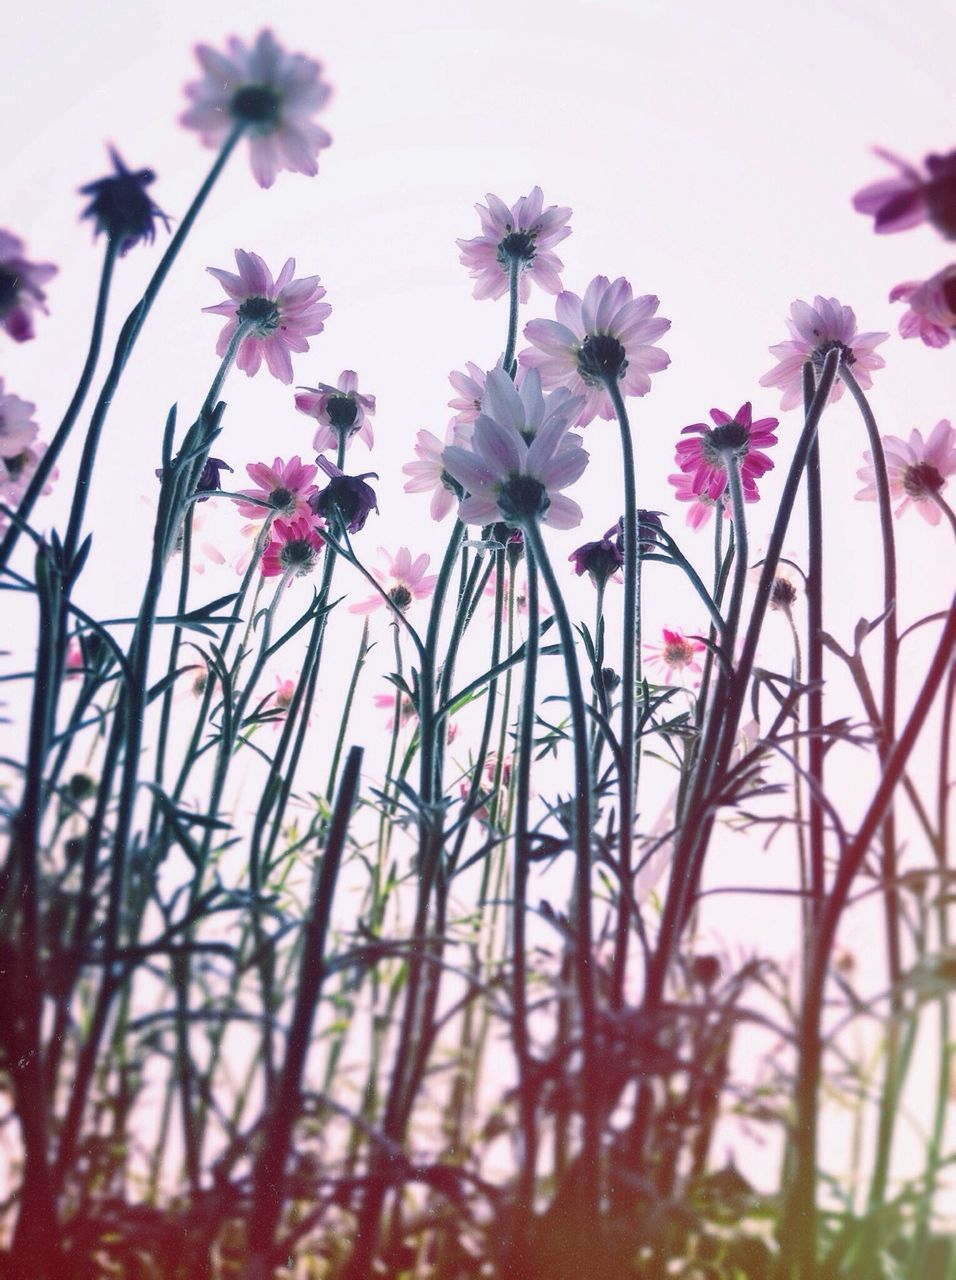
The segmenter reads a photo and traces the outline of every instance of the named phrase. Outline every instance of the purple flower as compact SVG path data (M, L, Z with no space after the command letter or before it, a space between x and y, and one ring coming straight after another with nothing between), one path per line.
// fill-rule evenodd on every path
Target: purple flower
M17 454L34 441L38 433L38 427L31 417L36 408L34 404L21 399L16 395L4 393L4 380L0 377L0 458Z
M208 456L196 485L196 493L210 495L222 489L221 472L226 471L233 474L233 470L224 460ZM201 502L208 501L208 495L197 500Z
M619 571L624 562L623 550L617 535L619 526L614 526L602 539L585 543L574 550L568 558L573 565L577 577L587 572L595 586L602 587L610 580L621 581Z
M567 223L572 210L554 205L544 208L542 188L535 186L528 196L522 197L509 209L499 197L489 193L486 197L488 205L475 205L481 222L482 235L471 240L459 239L460 260L475 281L474 298L500 298L508 291L511 264L516 262L519 272L519 300L528 302L531 279L549 293L558 293L562 287L558 273L564 264L550 250L571 233Z
M787 410L801 404L803 399L802 378L803 367L808 361L820 368L829 351L835 347L840 349L841 364L851 369L861 388L867 389L872 385L871 372L884 366L885 362L873 349L889 337L885 332L857 333L855 315L851 307L841 305L835 298L826 299L817 294L812 305L799 300L794 302L786 322L791 334L791 340L769 347L770 352L778 359L778 365L759 379L760 386L775 386L782 390L781 408ZM843 394L843 382L837 378L833 383L828 402L833 404Z
M698 438L679 442L676 447L676 461L681 471L692 476L693 491L698 495L705 493L715 501L721 497L727 485L726 457L730 453L737 457L745 501L756 501L758 497L756 480L775 465L761 450L778 442L771 429L779 423L774 417L752 421L752 408L749 402L742 406L733 418L722 410L712 409L709 414L716 427L712 429L702 422L683 428L682 434L695 433Z
M956 263L945 268L924 282L905 282L894 287L889 296L890 301L906 301L909 307L900 319L899 332L903 338L920 338L927 346L938 348L946 346L956 331Z
M91 202L81 214L81 218L93 218L95 226L95 235L102 231L117 244L121 256L141 241L151 244L155 237L154 219L160 219L169 231L169 218L153 202L144 189L155 181L156 174L149 168L134 172L127 169L119 154L111 147L109 151L115 170L115 174L80 187L80 194L93 196Z
M355 371L345 370L339 375L337 386L321 383L315 388L300 388L295 397L296 410L315 418L319 425L313 440L313 448L318 452L337 447L341 433L345 432L347 443L357 434L371 450L373 443L373 433L370 419L375 411L376 403L374 395L361 394L358 389L358 379Z
M930 154L925 159L926 174L890 152L880 148L874 148L875 154L897 169L897 176L868 185L853 196L853 206L857 211L874 216L874 230L880 234L909 229L929 220L947 239L956 239L956 150L944 155Z
M340 519L350 533L358 532L363 528L370 513L379 511L375 493L364 481L370 476L378 478L376 473L371 472L356 476L345 475L332 463L320 455L316 460L319 467L330 479L329 484L309 498L309 505L313 512L331 524L335 533L335 521Z
M23 342L34 338L34 332L31 312L36 309L46 312L45 293L41 287L58 272L58 267L48 263L30 263L23 257L24 243L8 232L0 230L0 325L15 342Z

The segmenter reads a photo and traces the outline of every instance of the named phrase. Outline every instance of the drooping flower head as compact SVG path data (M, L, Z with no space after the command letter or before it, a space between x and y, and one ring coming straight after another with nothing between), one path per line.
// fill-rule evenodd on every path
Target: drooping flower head
M605 387L605 379L619 382L623 395L643 396L651 389L650 374L664 369L671 363L666 353L653 344L670 328L670 321L656 315L660 300L652 294L633 298L631 285L622 277L612 282L600 275L590 283L582 299L572 292L564 291L556 299L556 320L534 319L525 326L524 335L534 346L519 353L519 363L538 370L545 387L563 386L584 399L575 425L584 426L598 416L610 420L615 410Z
M36 405L21 399L16 395L4 393L4 380L0 377L0 458L15 455L35 440L38 433L38 425L31 419Z
M210 496L222 490L221 474L224 470L233 474L233 469L224 460L214 457L208 457L205 462L196 485L196 492L205 496L198 498L199 502L208 501Z
M731 455L737 459L745 501L755 502L759 497L756 485L757 479L774 467L773 461L761 450L777 443L773 430L779 421L773 417L752 421L752 407L749 402L741 406L734 417L716 408L709 412L715 426L711 428L703 423L692 424L682 429L682 435L693 434L698 438L680 441L676 447L676 461L681 471L691 477L695 495L705 494L715 501L721 497L727 485L727 460Z
M289 573L290 578L308 575L314 570L323 547L323 542L311 519L298 516L290 520L275 519L270 529L270 540L263 553L260 568L262 575L268 577Z
M911 502L930 525L939 524L941 510L934 498L947 484L948 478L956 473L956 431L946 419L938 422L925 442L919 429L912 431L908 442L893 436L884 436L883 442L889 488L892 498L900 502L894 514L899 518ZM866 486L855 496L859 500L877 500L877 491L871 452L867 451L863 454L867 465L856 472L859 478Z
M551 205L544 209L542 188L535 186L528 196L522 197L510 208L498 197L490 193L486 196L487 205L475 205L481 222L482 235L470 240L459 238L460 260L475 281L473 294L476 299L499 298L508 291L512 262L517 266L519 273L519 300L528 302L531 280L550 293L558 293L561 288L559 273L564 265L551 250L571 233L567 224L571 213L570 208Z
M193 105L179 118L184 126L198 130L204 145L219 148L238 125L249 139L250 162L255 179L261 187L271 187L279 170L286 169L312 176L318 172L318 151L331 145L331 136L311 118L325 105L331 90L321 77L322 65L304 55L285 53L269 30L263 30L249 49L238 37L230 37L227 54L222 54L201 43L195 53L206 77L185 87Z
M905 301L909 306L899 321L899 332L903 338L920 338L927 346L938 348L945 347L956 333L956 263L945 268L926 281L904 282L894 287L889 294L889 301Z
M113 147L108 149L114 166L114 174L87 184L79 189L80 194L94 197L82 213L81 218L93 218L96 235L104 231L117 245L121 256L141 241L150 244L155 238L155 219L161 220L168 232L170 228L169 218L154 203L145 189L155 181L157 175L150 169L131 172Z
M662 628L662 644L645 644L644 649L647 656L647 665L655 668L669 680L681 679L686 671L699 676L703 670L697 656L705 651L706 646L700 641L685 635L679 631Z
M690 503L685 521L689 527L696 530L702 527L708 522L715 507L724 509L726 505L726 493L716 501L705 491L699 491L695 486L693 474L678 473L667 477L669 483L674 487L675 496L678 500Z
M444 443L426 429L418 432L414 449L417 460L404 464L401 471L411 478L404 484L404 491L411 493L431 492L430 515L434 521L442 521L463 495L460 487L445 469L443 459L444 448L452 443L466 448L470 440L470 428L467 435L453 421L446 430Z
M223 356L240 323L251 327L240 343L236 363L249 377L257 373L263 357L270 372L285 385L292 382L291 352L305 352L310 349L306 338L320 333L333 308L322 300L326 292L317 275L294 280L295 259L289 257L275 281L265 263L258 255L236 249L235 254L239 275L220 269L206 268L223 286L229 296L227 301L204 308L204 312L227 316L228 322L219 335L216 354Z
M0 325L15 342L23 342L34 338L32 310L48 311L45 305L45 293L42 288L58 271L57 267L48 263L31 263L23 257L25 245L20 239L6 231L0 230Z
M619 570L623 567L624 561L623 552L616 537L606 534L601 539L585 543L574 550L568 558L574 567L575 575L582 576L587 572L596 587L603 587L610 580L621 581ZM612 535L616 532L616 528L608 532Z
M943 155L931 154L925 158L926 173L882 148L874 148L874 153L897 169L897 175L866 186L853 197L853 206L857 211L874 216L874 229L878 234L906 230L928 220L948 239L956 239L956 150Z
M336 387L321 383L315 388L300 388L295 397L295 409L316 419L319 425L313 440L313 447L318 453L337 446L343 433L347 443L357 434L371 450L373 443L373 433L370 419L376 410L375 396L359 393L357 373L346 369L339 376Z
M330 478L327 486L313 494L309 502L311 510L330 524L335 532L336 521L340 520L350 533L360 532L372 511L379 512L375 491L365 482L368 477L378 478L376 473L370 472L355 476L346 475L324 457L320 456L316 460L319 468Z
M857 333L856 318L852 308L842 305L834 298L826 299L817 294L812 305L799 300L794 301L786 323L791 335L791 340L769 347L770 352L778 359L778 365L759 379L760 386L775 386L782 390L781 409L792 409L803 402L802 369L809 362L819 369L831 349L839 348L841 365L852 369L855 379L864 390L872 385L871 372L884 366L884 359L875 353L874 348L889 337L885 332ZM844 383L837 377L833 383L828 402L832 403L841 398Z
M270 508L285 520L301 517L307 517L310 513L309 500L316 491L314 480L317 470L315 465L302 463L300 457L296 456L286 462L277 456L271 467L264 463L248 464L246 468L248 474L258 487L239 491L245 497L259 499L258 503L237 502L237 508L240 514L255 519L262 519Z
M409 548L402 546L394 557L384 548L379 548L379 554L385 565L385 570L373 567L371 573L382 586L394 606L404 613L414 600L428 597L432 592L437 579L436 575L425 575L430 559L429 554L422 554L413 560ZM381 594L376 593L367 599L350 606L350 612L365 614L385 605Z

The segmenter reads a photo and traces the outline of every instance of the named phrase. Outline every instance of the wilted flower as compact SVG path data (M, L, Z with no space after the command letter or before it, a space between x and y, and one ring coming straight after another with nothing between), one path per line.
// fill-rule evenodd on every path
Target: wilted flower
M233 470L224 460L214 457L208 457L196 484L196 493L207 495L199 498L199 502L207 501L212 494L221 490L222 486L221 479L221 472L226 471L233 474Z
M737 457L744 498L748 501L756 501L758 497L756 480L775 465L760 449L775 445L778 440L771 430L779 421L773 417L752 421L752 405L748 402L740 407L734 417L716 408L709 412L715 428L699 423L684 427L682 434L694 433L698 438L677 442L676 461L682 472L690 476L695 495L705 494L715 501L722 495L727 485L727 456Z
M286 463L278 456L271 467L264 463L248 464L246 468L248 474L258 487L239 491L243 497L259 499L259 504L238 501L237 508L242 515L255 519L261 519L268 513L262 502L286 520L296 517L306 517L310 514L309 500L316 491L314 480L317 470L315 464L303 464L296 455Z
M25 245L20 239L6 231L0 230L0 325L15 342L23 342L34 338L34 332L31 312L36 308L46 313L45 294L42 288L58 271L57 267L48 263L30 263L23 256Z
M285 53L268 30L261 31L251 49L235 36L228 41L228 54L220 54L204 44L196 46L196 54L206 78L186 86L186 94L194 104L181 116L181 123L198 131L205 146L220 147L236 125L241 125L250 143L250 160L255 180L263 187L271 187L279 170L286 169L312 176L318 172L317 153L331 144L331 136L311 119L325 105L331 90L321 78L322 65L303 55Z
M956 431L946 419L937 423L925 443L919 430L912 431L908 442L893 436L884 436L883 442L889 488L892 498L900 502L894 514L899 517L912 501L924 519L933 526L939 523L941 510L934 498L946 485L948 477L956 474ZM859 500L877 500L877 491L871 452L863 453L867 464L856 473L866 486L855 496Z
M408 547L401 547L393 558L385 548L379 548L379 554L384 560L386 567L384 571L375 567L370 571L382 586L393 605L402 612L406 611L415 599L423 599L430 595L437 580L436 575L425 575L430 559L428 554L421 554L413 561ZM382 596L377 593L363 601L350 606L350 612L365 614L385 604Z
M547 292L558 293L562 287L558 274L564 265L550 250L571 233L567 223L571 213L570 208L555 206L543 207L543 192L536 185L529 195L521 198L509 209L500 198L490 193L486 197L488 206L476 205L482 228L481 237L456 240L461 252L460 260L475 281L474 298L500 298L508 291L511 263L517 264L519 275L519 300L527 303L532 279Z
M633 299L631 285L622 277L612 282L600 275L589 284L583 299L568 291L560 293L556 300L556 321L536 319L525 325L524 335L534 346L519 353L520 364L538 369L545 387L565 386L584 400L574 425L585 426L596 416L612 420L615 411L604 384L605 378L620 382L622 395L644 396L651 388L650 374L665 369L671 361L665 352L653 345L670 327L670 321L656 315L660 300L651 294Z
M703 668L697 659L697 655L705 651L706 647L702 642L686 636L677 630L662 629L663 644L645 644L644 648L647 655L647 665L655 667L669 679L682 676L685 670L699 676Z
M875 154L899 170L897 176L868 185L853 196L853 206L857 211L874 216L874 229L878 234L908 229L928 220L948 239L956 238L956 151L943 155L931 154L925 158L926 175L904 160L881 148L874 148Z
M15 395L4 393L4 380L0 377L0 457L16 454L34 441L38 433L38 427L32 420L32 415L35 410L35 404L21 399Z
M157 207L144 189L155 181L156 175L150 168L134 172L128 170L116 150L110 146L109 151L115 170L113 175L92 182L80 188L80 194L93 196L91 201L80 217L94 219L96 235L102 231L117 244L121 256L140 241L151 243L155 238L155 218L161 220L168 231L170 225L168 216Z
M223 357L240 322L251 327L240 343L236 364L251 377L257 372L264 356L269 371L282 382L288 384L292 381L291 352L307 352L309 347L306 337L320 333L332 309L330 305L321 301L326 292L316 276L294 280L295 259L289 257L275 281L263 260L256 254L236 249L235 254L239 275L213 268L206 268L225 288L230 300L203 309L203 311L228 317L228 322L221 332L217 344L217 354Z
M573 564L576 576L582 576L586 571L597 588L603 586L610 580L621 581L619 570L624 564L623 550L620 546L617 538L612 536L618 531L616 526L599 540L583 544L574 550L567 559Z
M350 534L362 530L372 510L378 513L376 494L365 481L369 476L377 478L377 473L370 472L355 476L347 476L321 455L317 460L318 465L330 479L329 484L310 498L309 505L313 512L331 524L334 532L336 519L341 520Z
M315 388L300 388L294 399L297 410L315 418L319 425L313 440L313 447L318 453L337 446L340 438L344 432L347 443L356 433L371 450L373 443L373 433L370 418L375 412L376 402L374 396L360 393L358 389L358 379L355 371L345 370L340 375L336 387L321 383Z
M956 263L947 267L926 281L905 282L894 287L889 296L890 301L905 301L910 305L899 321L899 332L904 339L918 337L928 346L938 348L946 346L956 332Z
M819 369L831 349L839 348L841 365L851 368L859 385L866 390L872 385L871 372L884 366L885 361L872 350L889 337L885 332L857 333L855 315L851 307L841 305L835 298L826 299L817 294L812 305L799 300L793 302L786 324L791 334L791 340L769 347L770 352L778 359L778 365L759 379L760 386L775 386L782 390L781 408L787 410L801 404L803 398L802 369L810 361ZM828 402L835 402L843 394L843 382L837 377L833 382Z
M404 464L402 471L411 478L404 484L404 490L410 493L431 492L430 515L433 520L441 521L463 495L459 486L445 470L442 456L445 447L450 444L467 445L454 421L447 428L444 444L431 432L422 429L418 432L414 449L418 460Z
M314 570L323 546L322 539L309 518L298 516L290 520L276 519L270 528L270 541L263 553L260 567L263 577L277 576L287 572L293 577L306 576Z

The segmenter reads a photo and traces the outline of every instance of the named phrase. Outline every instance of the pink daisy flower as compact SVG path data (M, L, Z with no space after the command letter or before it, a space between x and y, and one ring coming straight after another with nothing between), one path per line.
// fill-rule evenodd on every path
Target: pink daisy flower
M545 387L564 386L584 399L575 426L588 425L596 415L608 420L614 418L614 408L603 383L606 376L620 381L623 395L644 396L651 388L650 374L665 369L671 361L665 352L653 345L670 327L670 321L656 315L660 300L651 294L633 298L631 285L622 277L612 282L600 275L589 284L583 299L565 290L556 299L556 321L537 319L526 324L523 334L534 346L519 353L520 364L537 369Z
M841 363L852 370L859 385L866 390L872 385L871 372L884 366L885 362L873 349L890 336L884 332L857 333L855 315L851 307L841 305L835 298L826 299L817 294L812 305L799 300L794 301L786 323L791 335L791 340L769 347L770 352L778 359L778 365L759 379L760 386L773 386L782 390L781 408L787 410L803 403L802 367L810 360L817 367L821 366L828 352L835 347L841 349ZM833 383L828 402L833 403L843 395L843 382L838 377Z
M295 694L296 684L295 680L276 676L276 689L267 695L263 702L261 709L273 712L269 717L274 731L278 731L282 726L286 718L286 714Z
M561 288L559 273L563 265L551 249L571 233L567 223L571 213L570 208L551 205L544 209L542 188L535 186L528 196L522 197L509 209L499 197L489 193L486 197L488 204L475 206L480 218L482 235L470 240L460 239L456 242L461 251L460 260L475 281L473 295L476 299L499 298L508 292L511 262L517 263L519 271L519 298L522 303L529 301L531 279L549 293L558 293Z
M230 37L227 55L200 43L195 52L205 78L185 86L192 105L179 119L184 126L198 130L204 145L219 148L238 123L248 138L252 173L261 187L271 187L279 170L286 169L312 176L318 172L317 153L331 144L331 136L311 119L325 104L332 90L321 78L321 64L301 54L286 54L269 30L263 30L249 49L238 37Z
M6 231L0 230L0 325L15 342L23 342L34 338L34 332L31 312L36 309L46 313L45 294L42 288L58 271L57 267L48 263L31 263L22 256L26 245L19 238Z
M705 651L706 647L703 643L678 631L665 628L662 631L663 642L659 644L645 644L644 649L648 666L656 668L668 681L681 680L687 671L698 678L703 670L697 656Z
M26 446L34 441L38 433L38 426L31 420L36 405L21 399L15 395L4 393L4 380L0 377L0 457L17 454Z
M379 548L379 554L386 566L385 570L373 567L371 571L376 580L380 583L393 604L404 613L414 600L428 597L433 591L437 576L425 574L430 560L429 554L421 554L413 562L409 548L402 546L393 558L385 548ZM364 601L351 605L350 613L365 614L385 605L382 596L377 593Z
M678 500L690 503L685 523L691 528L697 530L707 523L715 507L725 508L725 495L716 501L705 492L699 492L695 486L694 475L679 473L666 477L675 490L675 496Z
M313 440L313 447L318 453L337 447L340 434L347 431L347 444L357 434L371 450L373 443L373 433L370 419L376 408L375 396L359 393L357 376L354 371L346 370L339 375L337 386L321 383L315 388L300 388L295 397L296 409L316 419L319 425Z
M278 576L290 570L290 578L308 575L314 570L323 546L322 539L310 519L298 516L289 521L276 519L270 529L270 541L263 553L260 567L263 577Z
M303 464L297 455L287 462L276 456L272 467L263 462L246 465L247 473L258 487L239 491L243 496L258 499L286 520L310 516L309 499L318 489L313 482L318 467L313 464ZM239 513L254 520L260 520L268 513L262 505L237 501L236 505Z
M264 357L270 372L284 384L292 382L291 352L307 352L309 347L306 337L320 333L332 309L330 305L321 301L326 292L317 275L294 280L295 259L289 257L275 282L264 261L256 254L236 249L235 254L239 275L220 269L206 268L225 287L229 300L204 308L204 312L227 316L228 322L219 335L216 351L223 357L240 322L252 323L251 331L241 340L236 363L250 377L257 372Z
M752 421L752 407L749 402L741 406L733 418L721 409L711 409L710 416L715 425L712 429L702 422L684 427L682 434L695 433L699 438L679 442L676 447L676 461L681 471L690 476L695 495L706 495L715 501L721 497L727 485L726 456L731 453L737 456L745 500L755 502L758 498L756 480L774 466L772 460L760 450L778 443L772 430L779 421L773 417Z
M908 442L893 436L885 436L883 440L889 487L892 498L900 501L895 513L898 518L912 502L926 521L935 527L940 521L941 511L933 496L946 487L948 478L956 473L956 431L946 419L937 423L925 443L919 430L912 431ZM855 496L859 500L876 500L877 492L871 452L867 451L863 455L867 465L856 472L859 478L866 486Z
M430 515L433 520L442 521L461 497L460 491L444 467L443 452L446 445L457 444L467 448L468 440L464 438L460 429L453 421L446 430L444 443L431 432L422 429L418 432L414 449L418 460L404 464L401 471L411 478L404 484L404 491L411 493L431 492Z
M16 507L29 484L47 447L44 442L25 446L13 455L0 457L0 499L12 507ZM44 496L52 492L52 482L57 479L58 471L54 468L42 490Z
M928 346L938 348L946 346L956 330L956 263L947 267L926 281L905 282L894 287L889 296L890 301L906 301L909 305L899 324L899 332L903 338L920 338Z
M878 233L888 233L912 228L928 220L948 239L956 238L956 151L943 155L930 154L925 160L926 174L883 148L874 148L874 153L897 169L897 176L868 185L853 196L853 206L857 211L874 216L874 230Z
M458 393L456 397L449 401L447 405L457 411L451 421L455 425L463 425L473 423L481 411L487 372L469 360L466 364L466 372L452 371L449 375L449 380L454 390Z

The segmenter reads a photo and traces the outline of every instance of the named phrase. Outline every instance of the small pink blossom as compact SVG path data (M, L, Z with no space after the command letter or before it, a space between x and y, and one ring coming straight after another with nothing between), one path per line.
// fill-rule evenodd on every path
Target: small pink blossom
M715 425L714 430L701 422L683 428L682 434L695 433L696 439L680 441L676 447L676 461L681 471L690 476L694 494L707 496L715 501L720 498L727 486L726 454L733 453L737 457L745 501L758 500L756 480L775 465L761 450L778 442L771 429L779 422L774 417L752 421L752 407L749 402L741 406L733 418L721 409L711 409L710 416Z
M377 708L388 711L392 713L385 723L386 730L391 730L394 726L395 693L384 692L373 695L373 705ZM407 723L416 717L416 711L411 701L406 695L402 695L400 702L400 724L403 728Z
M912 431L908 442L893 436L882 437L891 498L900 502L894 514L899 518L912 501L927 523L935 526L940 522L941 510L934 498L947 484L948 478L956 473L956 431L946 419L938 422L925 442L919 429ZM859 500L877 500L877 491L871 453L867 451L863 455L867 465L856 472L858 477L866 486L855 496Z
M317 472L316 464L302 464L300 457L296 456L286 462L277 456L271 467L264 463L247 464L246 471L257 487L238 491L245 497L258 499L286 520L310 515L309 500L318 488L313 482ZM236 506L239 513L254 520L261 520L267 513L267 507L257 504L237 501Z
M35 410L34 404L21 399L15 395L4 393L4 380L0 377L0 457L16 454L34 441L38 433L38 427L32 420L32 415Z
M269 719L275 732L280 729L285 719L296 690L296 681L292 679L285 679L276 675L276 689L265 697L263 708L273 712Z
M897 176L880 180L861 189L853 198L853 206L857 211L874 216L874 230L878 233L889 233L908 229L928 220L948 239L956 238L956 151L943 155L931 154L925 158L926 176L908 162L881 148L874 148L875 154L897 169Z
M890 301L906 301L909 305L900 320L899 331L903 338L920 338L928 347L939 348L946 346L956 332L956 264L952 264L922 283L918 281L901 283L893 288L889 296Z
M648 666L655 667L668 679L681 679L686 671L699 677L703 669L696 655L705 652L706 646L701 642L678 631L665 628L662 630L663 644L645 644L644 648Z
M524 335L533 345L519 354L520 364L538 369L545 387L564 386L584 400L574 426L588 425L597 415L607 420L614 418L614 407L603 382L606 377L619 382L623 396L643 396L651 390L650 374L664 369L671 363L668 355L654 344L670 329L670 321L656 315L660 300L651 294L633 298L630 282L621 277L612 282L600 275L591 282L582 298L565 290L556 299L556 320L536 319L525 325Z
M448 402L449 407L457 411L451 421L452 425L466 425L474 422L481 410L487 372L470 360L466 365L466 372L452 371L449 375L449 381L458 395Z
M270 528L270 540L263 553L260 567L263 577L278 576L288 572L290 577L306 576L314 570L324 543L311 520L300 516L288 521L276 519Z
M313 447L318 453L337 447L341 433L345 432L347 443L357 434L371 450L373 443L373 433L370 418L375 413L376 403L374 395L361 394L358 389L358 379L355 371L345 370L339 376L336 387L321 383L315 388L300 388L295 397L296 409L316 419L319 425L313 440Z
M48 263L31 263L23 257L25 245L19 238L6 231L0 230L0 325L15 342L26 342L34 337L32 311L39 310L46 313L44 285L57 273L58 267Z
M310 350L306 338L320 333L333 308L321 300L326 292L317 275L294 280L295 259L289 257L275 282L264 261L256 254L236 249L235 254L239 275L220 269L206 268L223 286L229 296L227 301L204 308L204 312L225 316L229 319L218 338L217 354L223 357L240 322L253 326L240 343L236 363L250 377L258 371L263 357L270 372L281 382L289 385L293 379L291 353Z
M675 490L675 497L679 500L691 503L687 513L686 522L691 529L697 530L707 523L715 507L725 507L724 497L715 501L708 493L699 491L695 485L694 476L690 474L680 473L666 477Z
M394 606L404 613L414 600L426 598L432 593L437 577L425 573L430 560L429 554L419 555L413 562L409 548L402 546L393 558L385 548L379 548L379 554L386 566L384 570L374 567L371 571L376 580L380 583ZM385 605L381 594L376 593L364 601L351 605L350 613L365 614Z
M559 273L564 265L551 250L571 233L567 223L571 213L570 208L551 205L544 209L542 188L535 186L528 196L522 197L509 209L498 196L488 193L487 206L475 205L481 222L482 234L472 240L459 239L460 260L476 283L473 292L475 299L499 298L508 292L511 262L517 263L519 272L519 298L522 303L529 301L531 280L550 293L558 293L561 288Z
M799 300L794 301L786 323L791 335L791 340L769 347L770 352L778 359L778 365L759 379L760 386L773 386L782 390L781 409L788 410L801 404L803 399L802 373L804 365L809 362L820 368L829 351L835 347L841 349L841 364L852 369L855 379L864 390L872 386L871 372L884 366L885 362L873 349L890 336L884 332L857 333L855 315L851 307L841 305L835 298L826 299L817 294L812 305ZM836 377L827 402L832 403L841 397L844 389L842 380Z
M422 429L418 432L414 449L418 460L404 464L401 471L411 478L404 484L404 491L411 493L431 492L430 515L433 520L440 521L450 512L460 496L455 487L455 483L445 470L442 456L445 447L450 444L458 444L465 448L467 443L458 427L453 421L446 430L444 444L431 432Z
M304 55L285 53L269 30L262 30L249 49L238 37L230 37L227 54L222 54L201 43L195 51L205 78L185 86L192 105L179 119L184 126L198 130L204 145L219 148L238 124L248 139L252 173L261 187L271 187L279 170L285 169L313 176L318 172L318 152L331 144L331 136L311 119L325 104L332 90L321 78L322 65Z

